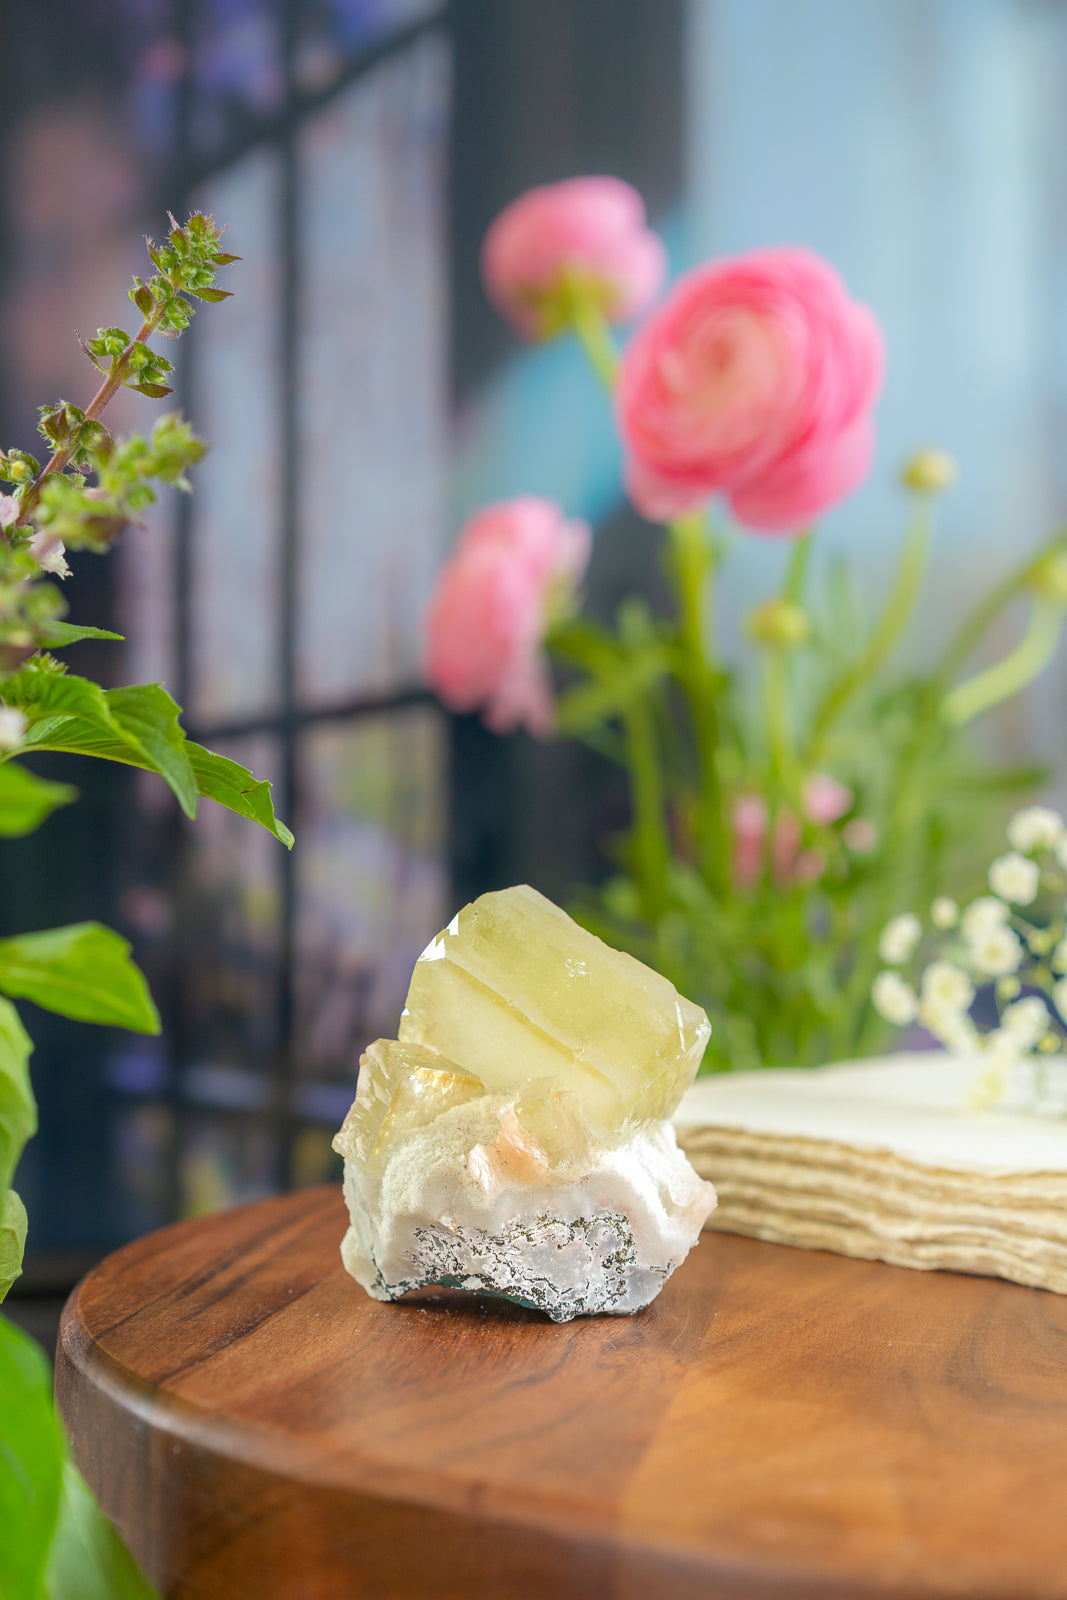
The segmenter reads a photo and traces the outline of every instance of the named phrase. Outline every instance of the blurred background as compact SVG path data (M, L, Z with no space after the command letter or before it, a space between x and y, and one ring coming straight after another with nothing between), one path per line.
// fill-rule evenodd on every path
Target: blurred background
M884 324L890 357L877 467L868 486L826 520L822 548L848 551L872 600L884 588L901 528L898 465L917 446L936 442L958 456L963 476L943 515L932 578L911 649L930 648L999 570L1050 533L1067 509L1067 13L1062 0L244 0L8 0L0 6L2 443L33 449L36 406L60 396L84 403L93 386L72 334L128 319L125 286L145 265L142 237L196 206L229 223L231 301L205 308L179 346L181 404L213 446L190 497L167 502L108 559L75 558L70 619L118 628L126 645L79 645L78 668L108 684L161 679L184 706L191 735L274 781L277 808L299 840L291 857L262 831L205 801L196 825L183 824L162 781L96 763L40 757L39 770L78 784L83 800L25 840L0 842L0 933L95 916L131 938L166 1022L159 1041L83 1027L27 1008L42 1123L16 1178L32 1219L26 1274L10 1310L46 1335L63 1292L108 1248L169 1220L332 1176L331 1136L350 1103L360 1049L394 1028L414 958L458 904L491 887L528 880L557 898L605 871L604 843L626 818L619 780L588 751L491 738L473 719L445 717L419 681L419 618L436 571L463 516L492 497L546 493L597 525L591 608L609 615L626 589L658 590L655 538L621 501L617 449L602 397L571 344L521 348L485 304L476 268L482 233L499 208L527 186L585 172L615 173L639 187L679 269L716 253L795 241L825 253ZM988 733L1003 757L1059 762L1065 669L1057 666ZM735 557L723 626L777 586L782 550L751 538ZM154 406L133 396L112 421L144 428Z

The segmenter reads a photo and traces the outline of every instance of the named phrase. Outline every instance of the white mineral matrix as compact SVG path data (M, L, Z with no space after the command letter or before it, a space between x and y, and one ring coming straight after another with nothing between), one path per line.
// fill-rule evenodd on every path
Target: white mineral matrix
M377 1040L361 1058L356 1098L333 1145L345 1159L344 1193L352 1221L341 1247L345 1267L370 1295L391 1301L416 1288L450 1287L497 1295L544 1311L555 1321L601 1312L630 1313L648 1304L693 1245L716 1202L712 1185L699 1177L677 1145L669 1117L697 1072L711 1028L703 1010L680 996L667 979L586 931L535 890L522 885L483 896L459 912L416 962L397 1040Z

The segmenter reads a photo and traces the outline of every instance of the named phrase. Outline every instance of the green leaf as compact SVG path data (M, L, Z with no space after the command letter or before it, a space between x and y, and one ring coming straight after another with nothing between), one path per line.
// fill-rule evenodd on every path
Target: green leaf
M42 779L14 762L8 761L0 764L0 837L19 837L34 831L56 808L74 802L79 792L71 786Z
M192 295L201 300L212 303L217 303L233 296L232 292L209 288L197 289L186 288L185 292Z
M51 1375L47 1361L34 1341L0 1316L0 1551L0 1595L6 1600L37 1600L58 1516L62 1483L63 1441L52 1403Z
M121 936L97 923L87 922L0 940L0 991L16 998L27 999L47 1009L78 1020L123 1027L138 1032L159 1033L161 1024L142 973L130 959L130 946Z
M0 1595L5 1600L153 1600L155 1593L69 1459L52 1400L52 1382L48 1362L34 1341L0 1316Z
M62 1466L61 1495L54 1536L48 1555L44 1586L46 1600L135 1600L153 1600L156 1594L110 1521L105 1517L81 1475L67 1457Z
M120 730L108 708L105 693L96 683L61 670L58 663L46 661L45 665L28 665L10 678L5 686L5 700L23 710L31 725L26 744L39 737L41 722L49 724L59 718L76 717L99 729L118 734Z
M89 681L56 672L24 669L5 685L6 698L24 710L30 722L24 741L24 748L86 754L163 774L189 816L195 815L197 793L261 825L291 849L293 842L291 831L274 816L270 782L256 780L249 770L186 739L178 721L180 709L161 685L138 685L104 692Z
M87 639L122 641L125 636L111 631L89 626L75 625L60 621L52 621L39 626L37 630L37 637L40 643L49 648L58 648Z
M558 725L560 733L566 735L583 735L609 718L624 713L630 705L655 685L667 673L667 660L659 648L650 648L629 660L606 679L588 681L564 692L558 702Z
M229 759L209 751L190 741L186 747L197 782L200 794L261 825L290 849L294 842L292 833L275 815L271 798L270 782L256 780L250 771Z
M160 684L138 685L107 691L85 679L55 672L25 669L10 680L6 688L7 699L24 711L31 723L23 742L25 748L82 753L159 772L173 789L187 815L195 816L197 789L185 747L185 735L178 722L180 709Z
M107 691L107 704L126 735L133 737L174 791L187 816L195 817L197 806L197 785L186 747L185 735L179 724L180 707L160 684L145 684Z
M15 1279L21 1275L27 1228L27 1219L24 1205L15 1190L9 1189L0 1208L0 1302L2 1302Z
M172 388L165 385L149 382L142 383L127 383L125 386L147 397L155 399L166 397L174 392Z
M37 1125L37 1111L29 1076L28 1063L33 1046L22 1025L15 1007L6 1000L0 999L0 1190L6 1193L24 1145L35 1132Z
M624 658L624 652L614 635L599 625L582 620L570 620L554 628L548 636L548 644L553 653L596 674L606 675L615 670Z

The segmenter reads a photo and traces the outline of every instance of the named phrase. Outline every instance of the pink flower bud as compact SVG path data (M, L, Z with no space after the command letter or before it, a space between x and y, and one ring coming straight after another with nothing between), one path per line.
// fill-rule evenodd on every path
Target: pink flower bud
M426 616L425 673L443 703L462 713L483 706L487 725L498 733L524 725L538 737L552 733L555 721L552 690L541 644L554 614L569 608L591 553L591 531L584 521L568 521L556 504L531 496L490 505L470 519L461 532L451 559L440 574Z
M489 297L525 336L536 338L556 333L568 322L567 295L576 287L594 296L608 320L625 321L646 309L656 297L667 271L663 242L645 226L645 205L631 185L612 177L580 177L527 191L503 210L488 229L482 252L482 274Z
M757 531L793 533L858 486L869 469L874 446L871 411L882 382L883 350L880 330L868 309L851 300L841 279L826 262L803 248L779 247L707 264L685 275L624 351L617 392L618 420L628 454L627 488L640 512L663 521L697 508L714 492L724 492L740 522Z
M765 801L760 796L741 796L735 803L733 813L734 848L733 871L734 882L741 888L751 887L759 880L762 870L764 842L768 823L768 813Z
M809 820L817 825L830 825L837 821L848 812L854 801L853 792L826 774L813 774L805 782L803 792L804 809Z

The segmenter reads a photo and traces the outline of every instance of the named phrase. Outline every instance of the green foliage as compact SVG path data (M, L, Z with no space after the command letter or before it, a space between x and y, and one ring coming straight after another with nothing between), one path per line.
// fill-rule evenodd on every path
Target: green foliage
M74 1019L149 1033L160 1032L159 1018L142 974L130 958L130 944L110 929L91 921L0 940L0 991L11 997L29 1000L42 1007Z
M37 1129L37 1110L29 1078L28 1063L33 1046L22 1025L15 1007L6 1000L0 999L0 1193L6 1194L24 1145Z
M148 439L137 434L116 440L99 418L118 388L127 387L157 399L172 392L166 380L173 366L148 343L155 333L174 338L188 325L197 301L226 299L229 293L213 287L218 269L239 258L220 249L221 232L211 218L196 213L183 228L174 223L167 243L158 249L148 240L149 253L158 270L148 285L136 278L130 295L145 319L134 337L118 326L103 329L81 347L105 381L85 409L64 400L41 408L38 429L52 453L45 467L25 449L0 450L0 478L13 486L18 513L0 537L0 671L17 663L16 652L73 640L56 638L56 624L66 608L58 590L42 578L45 570L64 575L63 548L105 551L118 532L155 500L159 483L188 489L187 469L202 457L205 447L177 413L158 418Z
M0 763L0 837L15 837L25 835L33 831L57 808L71 803L77 798L77 790L71 786L45 780L13 762Z
M39 1348L10 1322L0 1316L0 1393L3 1397L0 1440L0 1590L3 1600L150 1600L155 1592L99 1508L69 1457L51 1401L51 1373Z
M187 815L195 817L198 795L212 799L265 828L288 847L293 844L291 832L274 816L270 782L256 780L247 769L188 740L178 722L179 708L161 685L140 685L105 691L93 682L64 673L57 663L46 657L33 659L3 686L3 697L26 715L28 726L23 749L86 754L159 773L172 788Z
M0 1594L6 1600L41 1600L47 1561L58 1517L62 1487L63 1440L52 1405L50 1372L43 1354L33 1341L0 1315L0 1395L3 1401L0 1425Z
M9 1188L0 1207L0 1303L4 1300L11 1285L21 1273L27 1229L27 1218L24 1206L18 1194Z
M261 825L288 848L292 848L294 841L292 833L275 815L270 796L271 784L264 780L256 780L249 770L229 759L207 750L195 743L188 741L186 748L200 794Z
M149 346L154 333L174 338L187 326L196 303L227 298L214 284L218 269L239 258L220 250L221 230L199 212L158 247L148 242L155 273L148 283L136 278L129 295L144 320L135 335L109 326L81 346L104 381L85 409L65 400L41 408L38 428L51 453L45 466L24 449L0 451L0 477L15 490L0 532L0 835L22 837L77 795L68 785L47 782L10 759L14 752L69 752L115 761L161 774L190 818L202 794L255 821L291 847L292 835L274 816L269 786L245 769L186 740L177 704L159 683L105 689L71 673L48 652L88 639L118 639L113 632L64 622L65 602L51 577L68 577L64 548L102 551L155 500L159 485L188 490L187 472L206 448L177 413L158 418L150 434L114 438L99 417L121 386L155 398L168 394L172 364ZM35 1347L0 1317L0 1600L146 1600L153 1592L67 1457L52 1406L48 1371ZM76 1019L148 1032L159 1031L158 1014L125 939L94 922L0 939L0 991ZM9 1185L24 1144L36 1129L36 1110L27 1067L32 1046L9 999L0 998L0 1300L20 1271L27 1224L21 1202Z
M90 1490L67 1455L62 1462L61 1495L55 1531L48 1552L42 1600L131 1600L152 1600L156 1593L108 1519L101 1513Z
M881 671L902 633L916 593L923 546L913 530L905 544L901 574L872 626L864 628L840 563L832 565L826 590L804 600L812 621L811 638L792 651L786 676L778 642L764 644L756 674L708 672L708 639L702 638L697 659L680 623L676 636L638 647L572 623L560 635L563 657L587 676L560 696L560 731L596 736L598 719L632 722L635 699L648 705L657 731L651 754L630 741L623 749L635 796L634 825L615 842L619 871L599 891L587 893L575 913L592 930L661 970L708 1011L714 1028L704 1067L715 1070L774 1065L808 1066L878 1050L891 1032L869 1003L880 929L897 910L928 905L939 892L974 893L973 864L1000 821L1002 804L1041 783L1041 769L985 770L944 709L953 703L939 662L926 677L886 684ZM805 784L825 772L851 791L841 815L826 822L808 814ZM738 805L762 809L762 832L747 866L738 866ZM983 705L1020 687L1017 672L988 687L996 667L980 679ZM642 758L655 769L656 783L642 791ZM656 650L664 670L642 672Z
M69 549L86 548L102 551L108 547L114 536L158 498L152 481L189 490L186 469L202 459L207 446L195 436L187 423L176 413L158 418L148 439L135 433L118 442L103 429L78 453L85 469L96 474L96 484L88 495L85 490L85 479L79 474L52 473L43 479L35 511L36 525Z
M50 658L36 658L10 679L4 690L5 700L25 713L28 725L24 748L95 755L158 772L170 784L187 815L195 817L197 797L196 783L185 750L185 736L178 723L179 707L160 685L142 685L106 691L91 681L64 673Z
M99 640L122 641L123 636L111 631L83 625L74 625L63 622L54 622L46 627L38 641L41 645L53 649L59 648L88 639Z

